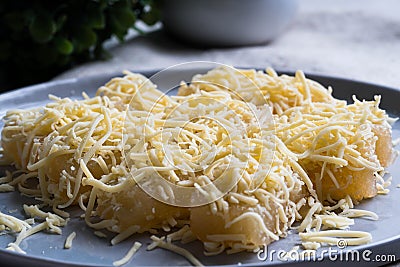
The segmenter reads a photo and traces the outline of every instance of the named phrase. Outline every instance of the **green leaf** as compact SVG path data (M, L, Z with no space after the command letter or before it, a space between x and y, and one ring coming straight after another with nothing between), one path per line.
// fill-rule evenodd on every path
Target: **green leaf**
M29 30L32 37L36 42L41 43L45 43L49 41L53 38L53 36L56 31L56 25L50 16L51 15L45 14L37 14L33 19L29 27Z
M72 43L67 39L62 37L58 37L56 38L55 39L55 45L57 49L58 52L64 55L68 55L72 53L74 51L74 47Z
M67 17L64 13L63 15L58 16L56 20L56 29L57 31L61 30L67 20Z
M159 11L157 10L153 9L148 12L142 14L140 18L140 19L148 25L153 25L159 21L161 16Z
M77 30L74 38L80 48L80 50L84 50L89 48L96 43L97 37L96 33L94 31L87 27L82 27Z
M127 32L126 28L121 25L119 20L113 16L110 16L110 25L112 33L121 41L123 41L125 36Z
M112 10L112 14L115 19L119 21L118 22L121 26L125 28L129 28L135 23L136 19L135 13L130 9L128 8L116 8Z
M91 27L95 29L103 29L105 26L105 17L103 11L99 9L90 9L88 15L88 22Z
M140 4L144 6L149 5L151 5L153 1L151 0L139 0Z

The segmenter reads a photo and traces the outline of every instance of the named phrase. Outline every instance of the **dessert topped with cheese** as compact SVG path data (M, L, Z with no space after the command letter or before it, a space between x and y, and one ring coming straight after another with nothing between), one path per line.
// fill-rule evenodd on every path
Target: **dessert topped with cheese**
M167 240L154 237L152 247L172 247L175 239L203 241L207 256L223 252L258 251L262 246L285 237L290 229L298 229L304 242L332 243L332 233L341 238L341 232L329 232L330 229L345 229L354 223L353 217L376 216L371 212L354 209L354 204L385 191L383 174L394 158L391 133L392 119L379 106L380 96L371 101L357 100L349 104L332 96L332 90L306 78L299 70L295 76L278 75L270 68L266 72L225 67L214 69L205 74L195 75L189 83L182 83L176 96L165 95L145 76L128 72L99 88L96 96L90 97L84 94L81 100L50 96L50 103L45 106L26 110L11 110L7 112L2 132L3 162L13 165L18 170L4 181L8 186L15 186L24 194L38 198L60 216L52 220L62 226L62 218L69 215L63 210L70 206L79 206L85 215L85 222L95 230L106 229L117 234L111 243L115 244L137 233L178 232ZM369 242L371 234L347 231L346 235L355 245ZM18 251L19 238L10 248Z

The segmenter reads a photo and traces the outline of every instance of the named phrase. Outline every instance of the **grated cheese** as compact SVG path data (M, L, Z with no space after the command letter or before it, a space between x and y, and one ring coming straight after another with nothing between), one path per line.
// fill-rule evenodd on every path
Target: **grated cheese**
M364 244L368 243L373 239L370 233L359 231L352 231L330 230L325 231L317 232L298 233L302 241L324 243L332 245L337 245L338 241L345 240L346 244L351 246Z
M15 165L18 171L8 172L0 180L0 192L17 190L26 195L36 197L46 206L52 207L54 213L40 211L37 205L24 206L25 213L33 219L27 222L0 212L0 229L13 231L19 233L15 242L9 244L8 249L24 253L19 247L20 241L35 233L45 230L59 234L69 215L64 209L77 204L84 212L85 223L97 230L106 229L116 233L110 244L115 245L136 233L178 230L162 238L153 237L148 250L161 247L182 255L195 265L202 265L189 251L170 243L177 240L184 244L199 239L203 242L206 255L215 255L225 251L229 254L244 251L258 251L261 246L286 236L297 220L301 222L297 228L306 251L317 249L323 243L333 245L342 237L349 245L368 243L372 237L367 233L347 230L354 222L353 218L379 219L375 213L354 208L354 204L367 197L388 193L391 179L383 179L387 165L379 157L377 141L385 138L380 128L390 133L392 120L379 106L380 97L375 97L373 101L359 101L354 96L352 104L332 98L332 90L306 78L303 72L297 71L294 77L279 75L270 68L264 72L252 70L241 70L225 67L215 69L203 75L195 75L190 83L182 83L177 96L166 96L143 75L126 72L126 76L113 79L99 89L94 98L82 92L83 100L77 100L49 96L51 102L44 107L27 110L11 110L7 112L2 133L2 163ZM351 188L363 174L370 191L360 195L353 192ZM202 219L215 220L220 227L215 233L202 224L196 227L195 214ZM123 259L113 262L117 266L127 263L142 244L136 242ZM70 233L64 247L70 247L75 234ZM396 153L388 145L389 159ZM43 221L34 226L33 217ZM94 235L105 236L101 231L95 231Z
M104 233L100 231L94 231L94 234L99 237L102 238L107 238L107 235Z
M76 236L76 232L72 232L66 239L64 246L65 249L70 249L72 246L72 242L73 240Z
M0 184L0 192L11 192L15 190L16 189L12 186L8 184Z
M321 246L321 244L317 242L302 242L302 247L303 245L304 249L309 250L316 250L320 248Z
M192 253L191 253L187 250L181 247L179 247L171 243L166 242L165 243L164 238L158 238L154 236L150 237L153 241L147 248L147 250L152 250L158 247L166 249L183 256L184 257L195 266L204 266L198 259L194 257Z
M135 254L140 248L143 245L139 242L135 242L131 248L123 258L119 260L113 262L113 265L116 266L121 266L129 262Z

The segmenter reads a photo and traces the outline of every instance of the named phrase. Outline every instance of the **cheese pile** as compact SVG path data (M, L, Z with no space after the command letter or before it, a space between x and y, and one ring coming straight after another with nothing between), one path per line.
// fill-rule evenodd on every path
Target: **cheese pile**
M260 71L219 68L211 71L204 75L196 75L189 86L182 85L180 93L184 95L203 90L210 91L226 91L243 101L248 101L258 105L267 102L273 109L276 126L275 132L279 138L294 155L312 181L321 201L329 199L339 200L345 198L348 193L356 202L366 198L375 196L378 191L376 185L377 181L381 182L381 175L386 167L392 163L395 154L392 146L391 125L395 120L389 117L384 110L379 108L380 96L375 96L373 101L360 101L353 97L354 103L349 105L344 101L338 100L331 96L332 88L326 89L314 81L307 80L302 72L297 72L294 78L283 74L280 78L272 69L267 69L268 75Z
M173 241L189 242L198 239L203 241L207 256L223 252L256 251L264 245L287 235L289 229L295 228L295 222L306 247L317 247L316 242L332 244L337 241L334 237L346 237L350 244L361 244L371 240L370 234L344 230L354 223L353 217L365 217L377 219L374 213L354 209L353 203L385 191L384 171L394 158L391 142L391 118L378 107L380 98L376 97L373 101L355 101L349 105L331 96L332 90L306 78L300 70L294 77L285 75L279 76L270 68L265 72L224 67L215 69L203 75L195 75L190 83L182 83L176 96L168 96L159 91L154 84L142 75L127 72L123 78L115 78L99 89L96 96L92 98L83 93L83 100L61 99L50 95L51 102L44 107L27 110L9 110L5 117L5 125L2 131L3 163L14 165L18 170L2 179L2 191L12 190L14 185L23 193L37 198L53 209L52 221L61 227L65 222L53 216L69 217L64 209L76 204L84 211L86 224L97 230L104 229L117 233L111 244L116 244L136 233L179 230L165 237L153 237L153 243L147 248L164 247L187 256L196 264L191 255L172 245ZM30 227L23 221L13 224L0 222L4 229L20 232ZM128 254L132 256L141 245L136 244ZM18 251L18 237L11 247ZM2 221L10 220L9 215L1 214Z

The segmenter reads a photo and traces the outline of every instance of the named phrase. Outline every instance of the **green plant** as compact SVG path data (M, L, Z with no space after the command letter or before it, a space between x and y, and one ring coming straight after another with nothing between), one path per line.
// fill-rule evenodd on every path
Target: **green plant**
M76 64L94 59L105 58L106 54L103 48L103 42L115 35L121 42L130 28L134 27L136 21L141 20L150 26L159 20L159 11L156 6L156 0L24 0L2 0L0 4L0 85L4 88L5 84L12 87L44 81Z

